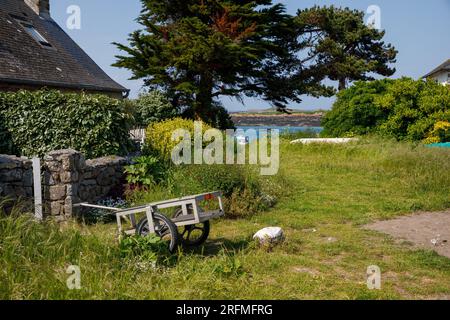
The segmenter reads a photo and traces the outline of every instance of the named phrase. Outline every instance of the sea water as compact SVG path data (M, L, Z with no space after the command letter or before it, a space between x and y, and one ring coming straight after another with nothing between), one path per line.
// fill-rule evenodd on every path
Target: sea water
M299 132L310 132L315 134L319 134L323 131L323 127L297 126L299 127L286 126L237 126L236 129L238 130L242 130L246 131L250 129L255 130L257 134L253 134L249 133L248 136L247 142L258 138L259 136L259 130L264 129L268 130L269 132L272 130L279 130L280 134L293 134ZM239 134L237 134L238 139L239 138Z

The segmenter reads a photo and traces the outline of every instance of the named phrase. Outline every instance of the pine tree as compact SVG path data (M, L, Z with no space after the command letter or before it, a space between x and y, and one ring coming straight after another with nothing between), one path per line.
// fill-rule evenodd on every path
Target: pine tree
M315 58L316 71L339 83L339 90L345 89L348 82L358 80L374 80L373 75L392 76L395 72L395 68L391 68L390 64L395 63L397 51L391 44L387 44L382 40L386 33L364 24L364 12L347 8L321 7L316 6L312 8L298 11L296 22L300 31L300 35L309 42L310 51L309 55Z
M306 93L319 95L326 91L320 84L320 80L313 73L303 68L296 54L303 46L297 40L298 31L292 16L286 14L284 6L280 4L273 5L271 0L142 0L143 9L138 21L144 29L133 32L130 36L129 45L115 44L128 55L119 55L115 66L131 69L134 79L144 79L146 87L165 91L176 108L187 108L194 117L210 123L215 119L219 97L228 96L240 99L245 96L265 99L281 110L285 110L289 101L301 102L300 96Z

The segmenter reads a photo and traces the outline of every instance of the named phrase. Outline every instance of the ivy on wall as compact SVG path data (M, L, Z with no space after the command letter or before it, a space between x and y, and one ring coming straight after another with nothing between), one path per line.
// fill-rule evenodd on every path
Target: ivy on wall
M44 90L31 92L22 90L17 92L6 92L0 93L0 153L27 156L42 156L52 150L72 148L85 154L88 158L92 158L110 155L123 155L130 151L132 144L129 137L129 133L132 117L126 110L123 101L115 99L102 95L93 95L82 93L62 93L56 90Z

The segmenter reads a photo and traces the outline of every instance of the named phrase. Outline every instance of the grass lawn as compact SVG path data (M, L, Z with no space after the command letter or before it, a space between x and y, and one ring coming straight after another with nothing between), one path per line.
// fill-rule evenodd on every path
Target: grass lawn
M63 232L54 224L40 225L23 218L18 219L4 218L0 220L0 299L69 299L73 298L114 299L390 299L425 299L450 298L450 259L438 256L435 252L414 249L411 245L397 241L385 235L362 229L362 225L380 219L387 219L417 211L432 211L450 208L450 151L369 138L356 144L344 146L314 145L307 146L283 144L281 152L282 170L291 183L286 187L287 195L271 210L244 220L222 220L213 222L211 236L205 247L195 252L184 251L171 266L159 266L155 270L130 259L120 258L115 240L115 224L82 226L71 223L63 227ZM287 234L285 243L271 250L256 247L251 235L266 226L281 226ZM378 265L382 272L382 290L368 290L366 286L366 268L371 265ZM66 288L66 268L70 265L79 265L82 273L80 290L71 291Z

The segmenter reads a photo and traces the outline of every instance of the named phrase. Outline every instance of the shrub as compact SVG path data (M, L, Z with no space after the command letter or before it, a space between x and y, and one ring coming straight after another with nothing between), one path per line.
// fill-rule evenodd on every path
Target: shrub
M281 186L278 180L270 182L262 179L269 179L274 180L274 177L268 178L263 178L257 175L257 171L250 167L246 166L210 165L190 165L186 166L172 167L167 180L163 183L153 185L143 189L138 188L127 194L127 199L136 205L143 204L170 198L176 198L190 195L210 192L215 191L222 191L224 198L224 207L226 214L225 218L248 218L273 206L281 195L286 185Z
M173 198L215 191L222 191L224 198L224 205L227 218L240 218L249 217L257 213L265 210L273 206L286 189L286 182L280 180L281 175L276 177L261 177L256 169L250 166L230 165L189 165L187 166L172 167L169 175L167 181L158 185L153 185L143 190L136 190L128 195L128 199L136 204L141 204L169 198Z
M179 110L172 105L164 94L158 91L151 91L141 95L134 101L135 115L135 121L136 125L142 127L147 127L150 123L158 122L169 119L179 116Z
M176 196L185 196L194 193L200 193L221 190L226 197L230 197L235 191L242 191L246 189L251 189L258 193L259 189L259 180L255 170L250 167L237 165L190 165L173 168L169 188Z
M170 262L171 258L173 260L165 242L155 234L150 234L144 237L140 236L128 236L121 239L119 245L120 254L123 258L134 259L138 261L138 267L145 269L151 267L156 268L157 263L164 264Z
M399 140L420 141L426 138L437 121L450 121L450 89L430 81L426 82L420 80L416 81L408 78L404 78L396 80L385 79L371 82L358 82L353 86L339 93L332 110L325 115L323 122L325 136L337 136L360 135L375 133L395 138Z
M101 95L95 95L68 93L64 93L54 90L42 90L37 92L21 91L14 93L0 93L0 134L3 138L8 135L9 142L0 144L0 153L12 153L27 156L37 155L42 156L51 150L72 148L84 153L88 157L97 157L111 155L122 155L127 153L132 146L129 137L129 129L132 116L125 111L124 102Z
M134 159L134 164L125 167L126 178L128 183L132 185L141 186L150 186L164 181L166 177L166 169L164 165L160 162L158 158L151 156L142 156Z
M194 121L180 118L172 119L152 124L146 129L146 144L144 147L144 152L158 157L164 161L171 161L171 154L174 147L178 145L179 141L173 141L172 138L173 133L178 129L184 129L189 131L193 144L194 134ZM202 129L203 133L212 127L202 123Z
M426 140L425 138L425 143L429 144L450 142L450 123L446 121L440 121L442 122L437 122L427 138Z

